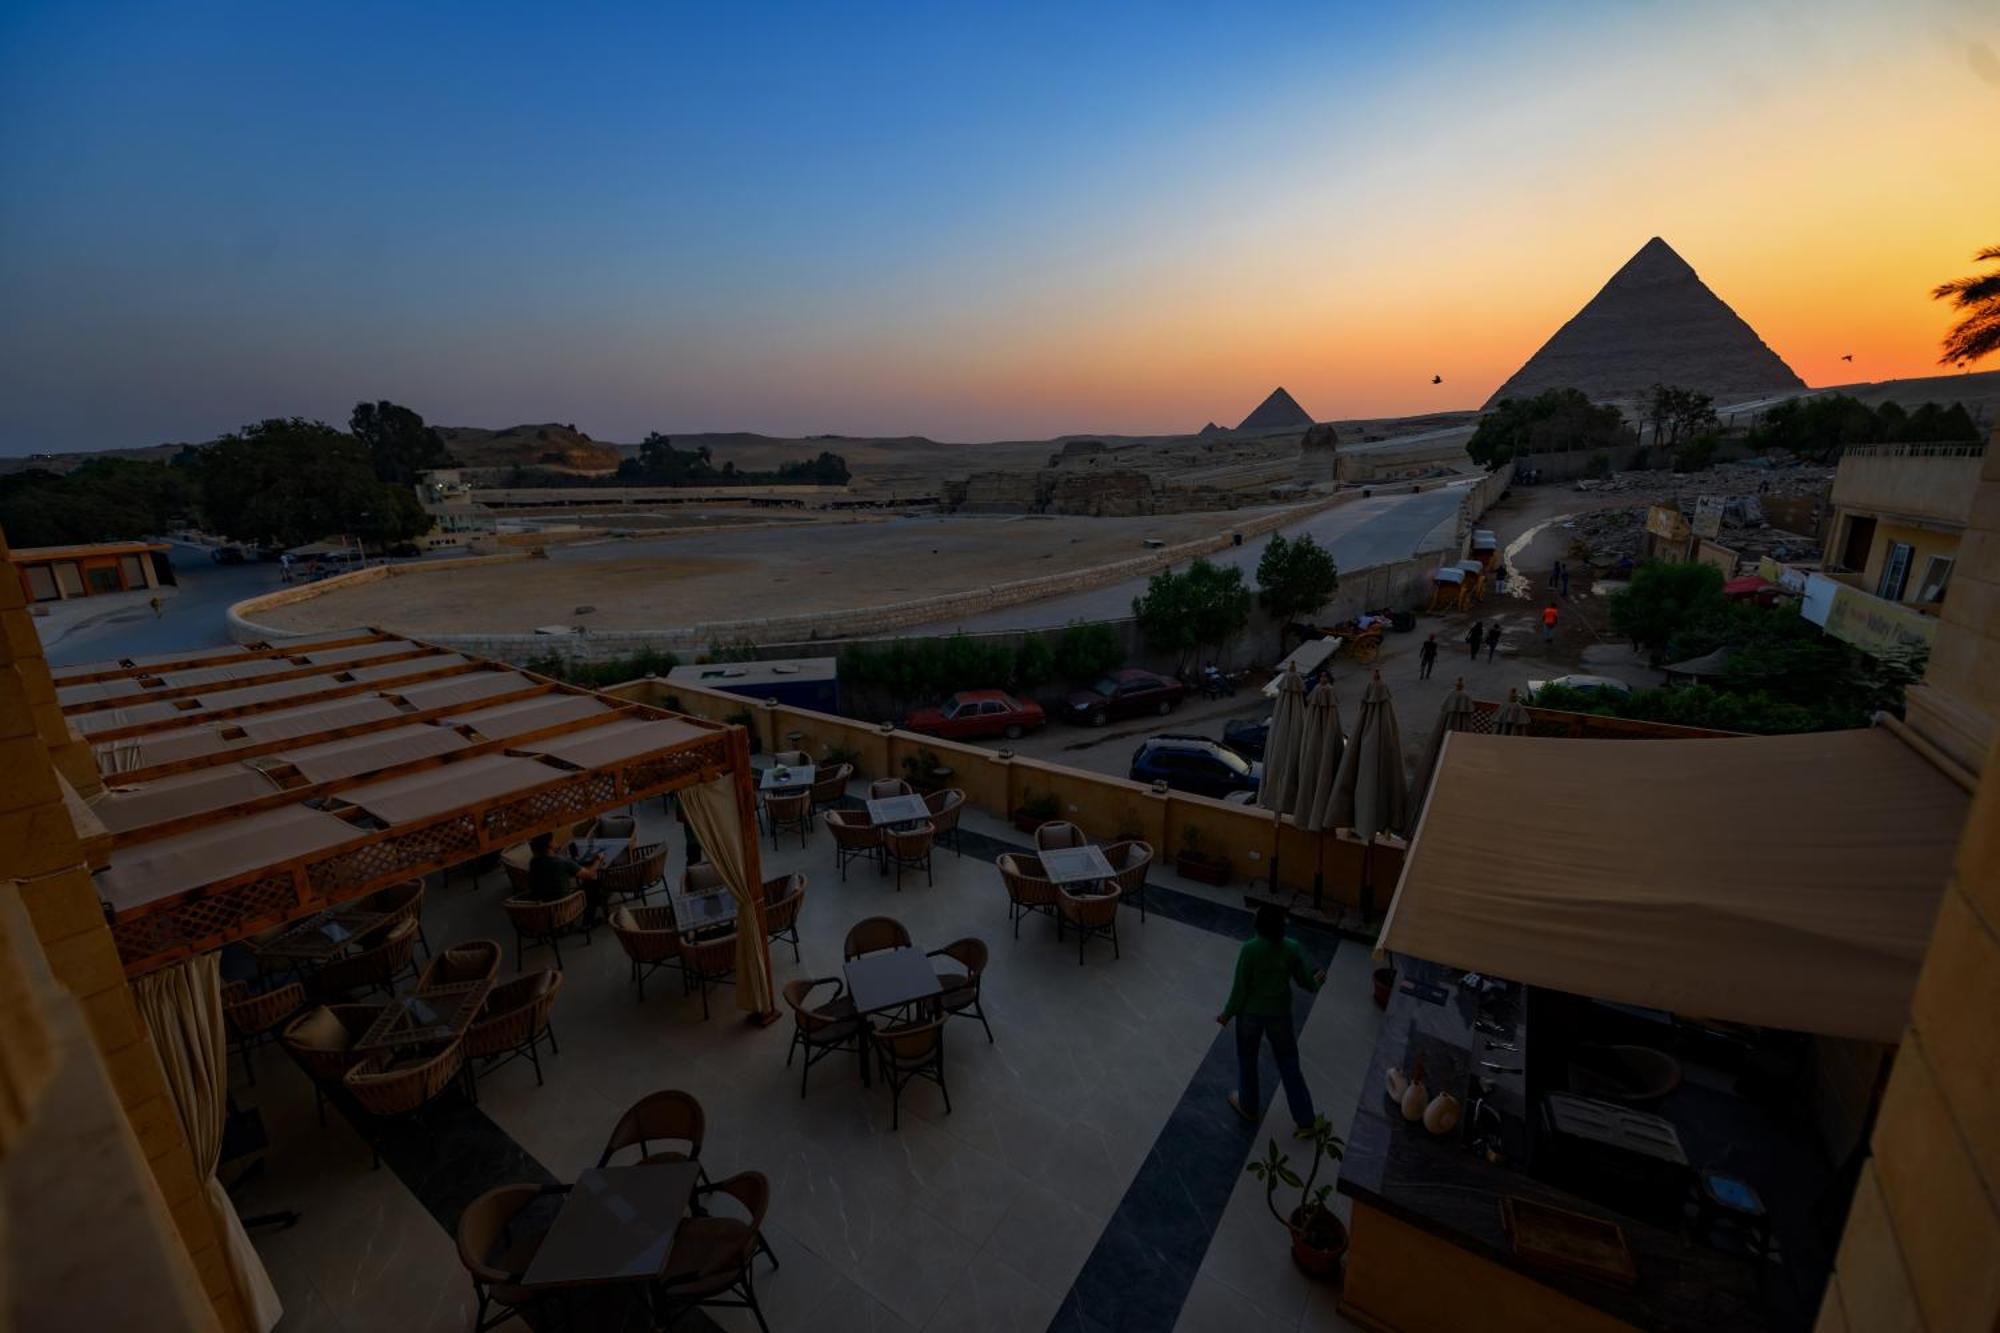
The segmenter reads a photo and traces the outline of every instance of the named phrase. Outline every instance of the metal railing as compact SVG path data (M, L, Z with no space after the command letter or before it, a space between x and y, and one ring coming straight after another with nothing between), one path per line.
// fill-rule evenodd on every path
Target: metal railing
M1938 457L1963 458L1984 456L1987 448L1986 442L1961 441L1932 443L1882 443L1849 445L1842 450L1841 458Z

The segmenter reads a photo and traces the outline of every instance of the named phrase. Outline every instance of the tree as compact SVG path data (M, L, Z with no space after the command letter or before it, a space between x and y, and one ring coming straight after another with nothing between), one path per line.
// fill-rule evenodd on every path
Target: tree
M1655 443L1663 441L1671 448L1693 439L1716 426L1717 418L1711 395L1693 390L1655 384L1648 402L1646 420L1652 425Z
M1715 567L1697 563L1649 562L1635 572L1628 586L1613 594L1609 607L1612 627L1636 646L1647 649L1656 663L1675 635L1724 604L1722 596L1723 576Z
M1090 680L1123 664L1125 653L1117 632L1102 622L1068 624L1061 632L1055 646L1054 662L1057 678L1073 682Z
M1322 608L1338 588L1338 572L1333 556L1308 533L1290 541L1281 534L1274 534L1260 558L1256 573L1260 601L1279 623L1280 653L1284 648L1286 624Z
M1911 413L1890 401L1872 409L1853 397L1836 393L1789 400L1771 409L1747 437L1752 447L1760 450L1783 449L1815 461L1831 462L1850 445L1895 442L1935 443L1978 440L1978 427L1962 404L1956 403L1947 408L1928 401Z
M1220 567L1198 557L1183 573L1165 569L1151 577L1146 593L1133 601L1133 611L1147 644L1159 651L1175 652L1179 660L1177 670L1185 670L1190 654L1205 646L1223 646L1246 625L1253 598L1236 566Z
M350 431L366 450L376 478L384 482L413 485L423 472L455 465L438 432L427 426L420 414L384 399L374 403L357 403L350 417Z
M408 486L384 483L376 479L367 450L354 438L319 422L298 418L269 419L217 440L205 449L199 471L209 526L238 539L288 547L346 533L377 543L403 540L424 533L430 522Z
M1966 366L2000 349L2000 268L1990 272L1945 282L1932 290L1934 300L1948 300L1962 315L1944 340L1940 364ZM1989 246L1975 253L1975 263L2000 262L2000 246Z
M1615 407L1593 405L1584 393L1572 388L1550 389L1531 399L1506 399L1481 419L1467 447L1470 457L1484 466L1497 467L1520 454L1606 449L1631 442L1621 414Z
M90 460L62 476L46 469L30 469L0 477L0 521L13 545L20 547L126 540L157 534L187 519L198 506L201 488L187 469L154 462L111 458Z

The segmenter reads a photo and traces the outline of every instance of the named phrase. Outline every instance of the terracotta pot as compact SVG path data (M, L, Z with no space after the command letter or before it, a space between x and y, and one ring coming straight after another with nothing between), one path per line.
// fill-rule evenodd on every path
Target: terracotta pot
M1386 967L1375 969L1372 975L1373 1001L1377 1008L1386 1010L1395 980L1395 969Z
M1349 1246L1349 1237L1345 1226L1335 1217L1329 1216L1327 1220L1333 1229L1331 1243L1325 1247L1309 1244L1305 1237L1305 1231L1298 1225L1302 1210L1295 1210L1292 1216L1292 1254L1296 1266L1310 1277L1320 1280L1330 1280L1338 1274L1340 1263Z
M1176 872L1187 878L1220 887L1226 885L1230 876L1230 863L1226 860L1210 860L1204 857L1192 857L1185 852L1176 855Z

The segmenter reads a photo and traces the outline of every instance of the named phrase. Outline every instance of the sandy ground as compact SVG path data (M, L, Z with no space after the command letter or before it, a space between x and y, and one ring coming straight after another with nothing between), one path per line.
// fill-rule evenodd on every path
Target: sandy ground
M409 633L508 632L579 621L578 606L593 606L582 622L596 629L644 629L852 608L980 589L995 583L1082 569L1143 554L1149 537L1172 543L1214 533L1218 518L1210 513L1129 518L958 516L719 533L664 541L617 541L553 550L549 559L382 580L269 611L261 619L284 628L312 630L369 624ZM1234 511L1238 522L1262 511Z

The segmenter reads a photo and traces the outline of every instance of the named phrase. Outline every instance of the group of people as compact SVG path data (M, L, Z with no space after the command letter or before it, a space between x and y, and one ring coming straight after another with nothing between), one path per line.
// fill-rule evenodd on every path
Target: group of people
M1464 640L1468 644L1470 660L1477 662L1483 645L1489 662L1493 660L1501 635L1500 621L1496 618L1491 621L1476 621L1469 627ZM1432 632L1420 647L1420 679L1429 679L1439 654L1439 647L1436 634Z

